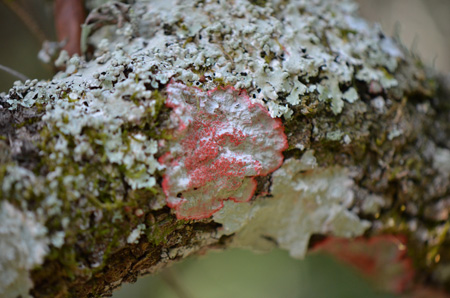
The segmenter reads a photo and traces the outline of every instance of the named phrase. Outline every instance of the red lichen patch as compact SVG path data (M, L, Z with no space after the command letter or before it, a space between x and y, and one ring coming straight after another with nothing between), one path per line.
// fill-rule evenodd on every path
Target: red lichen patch
M169 94L166 105L172 108L171 117L177 128L173 139L169 144L170 152L160 158L160 162L166 166L166 172L163 181L163 187L169 207L174 208L178 219L198 219L207 218L223 207L223 200L231 199L237 202L245 202L251 200L256 188L255 176L267 175L277 169L284 162L282 153L287 147L287 141L282 123L279 119L272 119L265 108L259 104L252 104L245 91L239 91L231 87L219 88L206 92L200 89L186 86L180 83L171 82L167 88Z
M354 267L361 272L381 290L396 293L402 293L410 288L414 277L414 273L411 260L407 256L406 238L402 236L386 235L372 237L368 239L364 238L351 239L330 237L314 246L314 251L325 252L331 254L339 260Z

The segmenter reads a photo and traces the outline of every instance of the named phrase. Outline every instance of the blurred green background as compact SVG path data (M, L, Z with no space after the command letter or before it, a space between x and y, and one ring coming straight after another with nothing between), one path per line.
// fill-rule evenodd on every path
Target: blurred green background
M41 46L39 41L27 28L17 15L10 10L5 4L5 0L0 0L0 64L16 70L30 78L47 79L51 78L52 74L51 68L38 60L37 56ZM35 0L15 0L14 2L30 15L38 26L40 31L49 39L55 39L55 34L53 28L52 6L49 1ZM17 78L14 77L0 70L0 92L7 92Z
M392 298L396 296L376 292L371 287L368 282L357 274L357 272L339 263L327 255L317 254L310 254L303 260L296 260L291 258L286 251L277 250L264 254L257 254L243 250L233 249L222 252L210 252L205 256L189 258L183 262L175 264L157 275L144 277L138 280L135 284L125 285L113 295L113 298L127 298L131 297L142 298L298 298L324 298L328 297L339 298Z
M318 297L343 297L347 298L358 297L394 297L389 295L375 292L368 283L353 270L335 261L328 256L317 254L310 255L303 261L291 259L285 251L277 250L267 254L256 254L246 251L232 249L225 252L211 252L205 256L191 258L167 269L158 275L141 278L136 284L124 286L114 294L114 298L132 297L137 298L218 298L231 297L235 298ZM425 64L433 66L441 71L450 71L450 0L359 0L362 15L370 21L380 23L387 34L392 34L398 29L402 41L405 46L421 56ZM31 78L48 79L52 76L52 68L36 59L41 46L37 38L30 33L19 18L5 6L4 0L0 0L0 64L10 67ZM50 0L15 0L22 8L30 14L43 34L50 40L54 40L55 36L52 17L52 6ZM17 78L0 71L0 92L7 92Z

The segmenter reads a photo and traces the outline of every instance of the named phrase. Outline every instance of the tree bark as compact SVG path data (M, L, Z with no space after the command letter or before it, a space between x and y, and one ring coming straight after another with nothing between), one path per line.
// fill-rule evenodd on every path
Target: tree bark
M107 296L124 282L134 282L139 276L155 272L173 262L211 248L246 247L263 251L276 245L289 250L292 256L300 257L326 236L347 237L386 235L402 235L419 283L448 290L450 286L449 222L450 194L450 130L449 77L436 74L395 41L357 17L353 3L348 1L316 1L314 5L297 1L155 1L130 5L112 2L92 11L83 29L82 44L86 44L84 57L61 55L55 64L66 69L47 82L29 81L16 84L9 93L0 95L0 267L5 268L0 286L0 297L26 297L28 292L35 297L84 297ZM166 205L167 190L162 186L168 166L161 160L180 143L176 107L164 103L172 94L166 89L177 82L196 94L212 90L233 90L248 95L252 105L263 107L274 118L281 119L288 144L283 153L284 162L278 169L265 175L248 175L257 182L251 201L239 203L224 199L222 209L202 218L177 219L177 212ZM410 285L401 291L414 290Z

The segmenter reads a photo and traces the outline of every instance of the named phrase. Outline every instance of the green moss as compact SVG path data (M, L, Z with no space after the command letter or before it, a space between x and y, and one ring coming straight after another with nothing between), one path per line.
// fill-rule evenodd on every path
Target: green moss
M254 6L255 5L262 7L265 7L267 2L267 0L250 0L250 4L251 2Z
M340 31L343 42L348 42L349 40L349 35L353 34L353 35L358 33L357 31L346 28L341 28Z
M188 37L185 41L182 46L182 48L185 48L187 44L188 44L194 41L194 37ZM187 30L187 29L188 28L184 29Z
M162 109L164 107L165 99L162 95L158 90L154 90L152 93L152 99L156 100L155 101L154 114L153 119L156 120ZM155 123L156 126L159 123Z
M145 232L148 240L155 245L159 245L167 240L167 236L169 235L179 228L183 226L186 222L183 220L177 220L174 217L170 216L159 222L153 223L149 227Z

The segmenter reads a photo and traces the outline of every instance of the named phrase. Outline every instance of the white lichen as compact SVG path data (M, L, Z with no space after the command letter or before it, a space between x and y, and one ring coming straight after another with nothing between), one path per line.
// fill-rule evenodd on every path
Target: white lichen
M257 250L264 250L272 248L275 244L282 248L287 249L293 257L302 258L306 252L311 234L330 234L342 237L352 237L360 235L370 226L369 222L359 219L357 215L348 209L352 206L354 194L352 189L353 181L349 176L347 170L336 166L323 169L317 167L311 151L307 151L300 161L293 159L287 160L282 167L273 173L272 198L259 199L246 206L238 205L232 202L226 202L225 207L212 217L223 226L223 234L235 233L232 245Z
M352 103L359 99L359 96L355 88L351 87L343 94L343 98L349 102L350 103Z
M450 176L450 150L445 148L436 148L436 151L434 156L433 157L433 167L439 171L441 173L447 176Z
M293 1L289 2L269 1L263 8L246 0L228 1L209 1L205 2L168 0L136 3L131 10L132 24L126 23L115 32L108 26L94 34L89 40L97 49L95 54L96 60L86 64L77 57L59 56L58 65L66 65L65 75L72 79L66 81L69 88L73 80L85 87L92 86L113 87L107 82L123 79L123 66L132 68L134 74L144 82L149 82L153 88L166 83L173 76L186 84L193 83L211 88L215 87L214 79L220 79L226 84L247 89L258 102L265 102L273 117L284 116L288 119L292 114L292 108L301 103L301 96L310 93L319 93L321 100L328 102L333 112L337 114L342 111L344 104L343 99L351 103L358 99L357 89L351 83L354 72L357 79L369 83L376 80L385 89L398 84L391 74L396 68L398 60L404 58L401 50L392 39L383 35L378 26L372 27L356 15L357 6L353 2L345 0L335 1L326 0L316 1L312 4L308 1ZM16 95L26 94L24 99L9 99L14 109L17 105L30 106L53 93L56 81L48 84L34 82L15 86ZM96 63L98 70L93 78L89 78L88 69L92 69ZM108 42L104 36L113 36L116 40ZM344 93L339 85L350 86ZM132 28L140 38L132 38ZM198 82L204 70L203 76L209 80ZM74 77L83 78L82 82ZM288 104L283 104L285 98Z
M390 130L387 137L389 141L393 140L393 139L398 137L402 135L403 133L403 129L395 127L394 128Z
M374 107L376 112L380 114L384 114L386 111L386 106L384 98L382 96L378 96L374 98L373 98L370 103L372 107Z
M127 243L132 243L136 244L140 238L140 237L144 232L146 228L146 225L144 224L140 224L134 229L133 229L127 239Z
M340 130L335 130L337 131L333 131L327 132L326 137L329 140L333 141L337 141L341 140L341 139L344 135L344 133Z
M19 196L20 191L24 189L29 189L32 193L36 195L41 193L42 187L34 173L27 169L19 166L9 165L6 169L6 173L5 177L2 182L2 191L5 193L15 193Z
M361 208L364 213L367 214L374 214L374 215L380 212L381 208L385 207L386 203L386 199L378 195L374 194L370 194L366 196L362 202Z
M42 264L44 258L48 251L48 240L46 236L47 230L32 212L23 212L19 210L7 201L2 201L0 204L0 297L9 298L24 297L30 297L28 291L32 286L32 282L29 275L29 271L38 265Z

